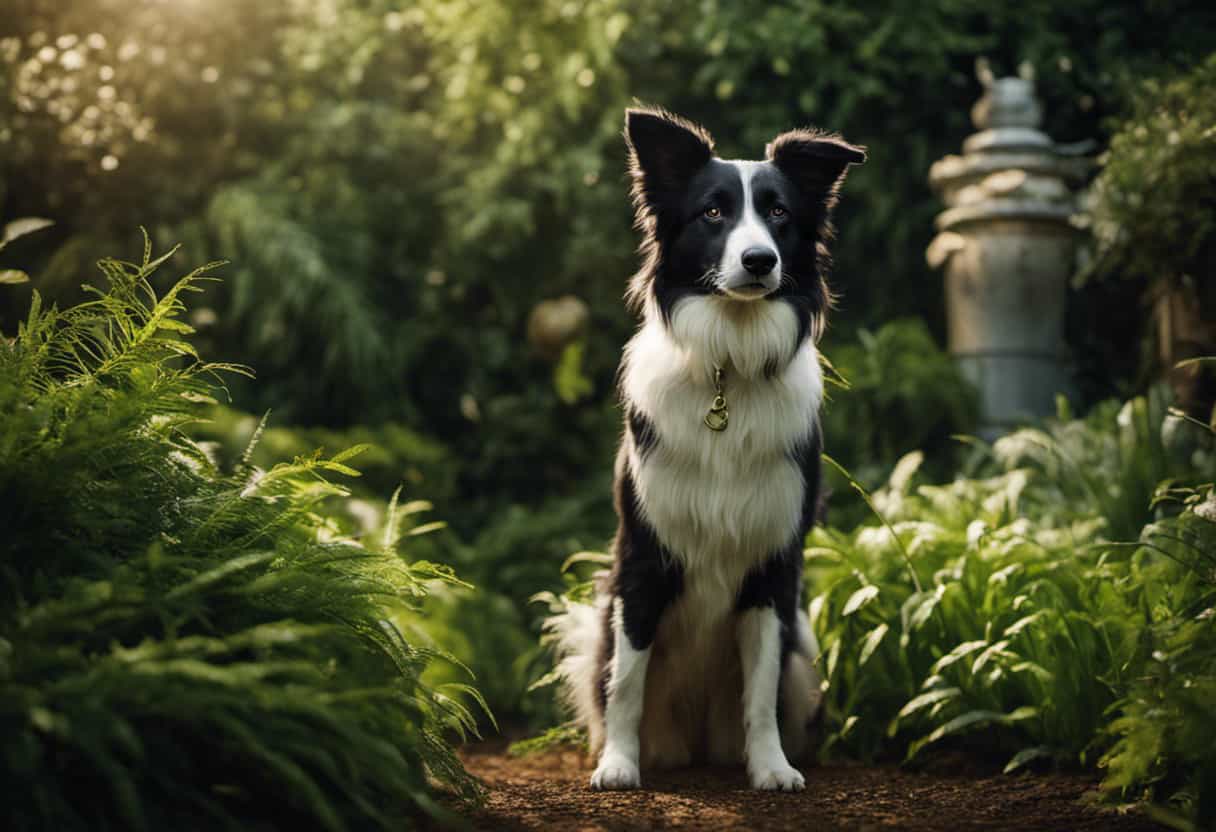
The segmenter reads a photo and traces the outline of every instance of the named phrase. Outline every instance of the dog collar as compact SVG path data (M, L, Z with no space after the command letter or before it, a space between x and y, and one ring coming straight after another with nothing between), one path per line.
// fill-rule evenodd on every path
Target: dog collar
M704 425L711 430L717 432L724 431L729 425L729 412L725 398L723 381L724 369L715 365L714 378L715 396L709 409L703 418Z

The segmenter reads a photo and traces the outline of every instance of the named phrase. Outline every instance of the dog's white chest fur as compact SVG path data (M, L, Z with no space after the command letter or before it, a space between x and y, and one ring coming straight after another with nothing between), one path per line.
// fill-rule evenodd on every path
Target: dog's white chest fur
M783 302L742 303L712 296L683 299L673 312L669 328L652 315L627 346L622 379L626 403L651 421L658 443L644 454L630 447L628 460L636 485L641 511L662 543L684 565L686 601L698 609L698 616L728 614L745 574L752 568L790 543L800 530L805 486L802 471L790 452L810 437L822 398L822 376L816 350L808 338L791 358L797 323L793 310ZM714 397L713 367L723 367L725 394L730 414L728 427L719 433L708 429L702 421ZM767 362L782 368L770 378L764 375Z

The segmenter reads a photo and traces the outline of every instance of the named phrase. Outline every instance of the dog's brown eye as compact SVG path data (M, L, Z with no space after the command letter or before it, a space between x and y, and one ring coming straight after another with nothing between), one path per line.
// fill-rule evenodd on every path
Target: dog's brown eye
M704 216L711 220L717 220L721 218L721 210L715 206L709 206L704 211Z
M787 211L783 206L775 205L770 209L769 214L771 217L778 218L786 217Z

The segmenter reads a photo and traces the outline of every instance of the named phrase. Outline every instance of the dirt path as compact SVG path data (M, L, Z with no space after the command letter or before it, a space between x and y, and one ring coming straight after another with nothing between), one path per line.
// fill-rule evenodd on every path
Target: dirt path
M880 829L919 830L1087 830L1093 832L1143 832L1164 829L1141 816L1120 814L1081 802L1097 781L1086 775L923 774L885 766L868 767L854 766L806 769L808 789L800 794L759 793L748 789L742 770L704 768L645 777L646 792L595 793L588 789L589 762L576 751L555 751L520 759L505 756L500 746L472 747L463 754L467 767L489 786L486 806L470 819L477 830L646 830L669 829L710 830L857 830Z

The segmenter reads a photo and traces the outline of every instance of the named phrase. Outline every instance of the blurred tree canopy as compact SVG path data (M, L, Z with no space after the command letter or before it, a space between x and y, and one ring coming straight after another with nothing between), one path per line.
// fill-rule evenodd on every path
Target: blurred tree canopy
M42 291L67 299L75 290L85 255L126 244L142 221L162 240L183 239L191 258L223 256L234 261L211 309L197 311L194 322L216 355L256 365L260 383L236 390L237 405L255 411L275 406L277 421L338 426L396 420L420 426L461 457L463 494L489 505L578 490L590 469L606 469L615 432L611 375L630 323L618 298L635 261L619 134L622 108L635 99L663 105L707 124L724 155L756 157L776 132L808 122L836 130L870 149L870 161L852 175L841 206L834 284L844 297L831 338L899 316L920 316L939 328L941 282L922 262L937 206L925 182L927 167L972 131L966 113L979 92L972 67L981 53L1005 73L1025 59L1035 65L1051 134L1062 141L1101 137L1134 79L1190 63L1210 49L1216 11L1205 2L991 3L967 0L770 3L759 0L417 0L277 0L6 0L0 31L0 216L46 215L58 227L6 252L5 258L36 266ZM573 293L590 305L589 331L562 371L584 375L591 393L565 402L553 386L553 368L523 337L528 313L540 300ZM0 299L0 321L9 325L28 297L17 290Z

